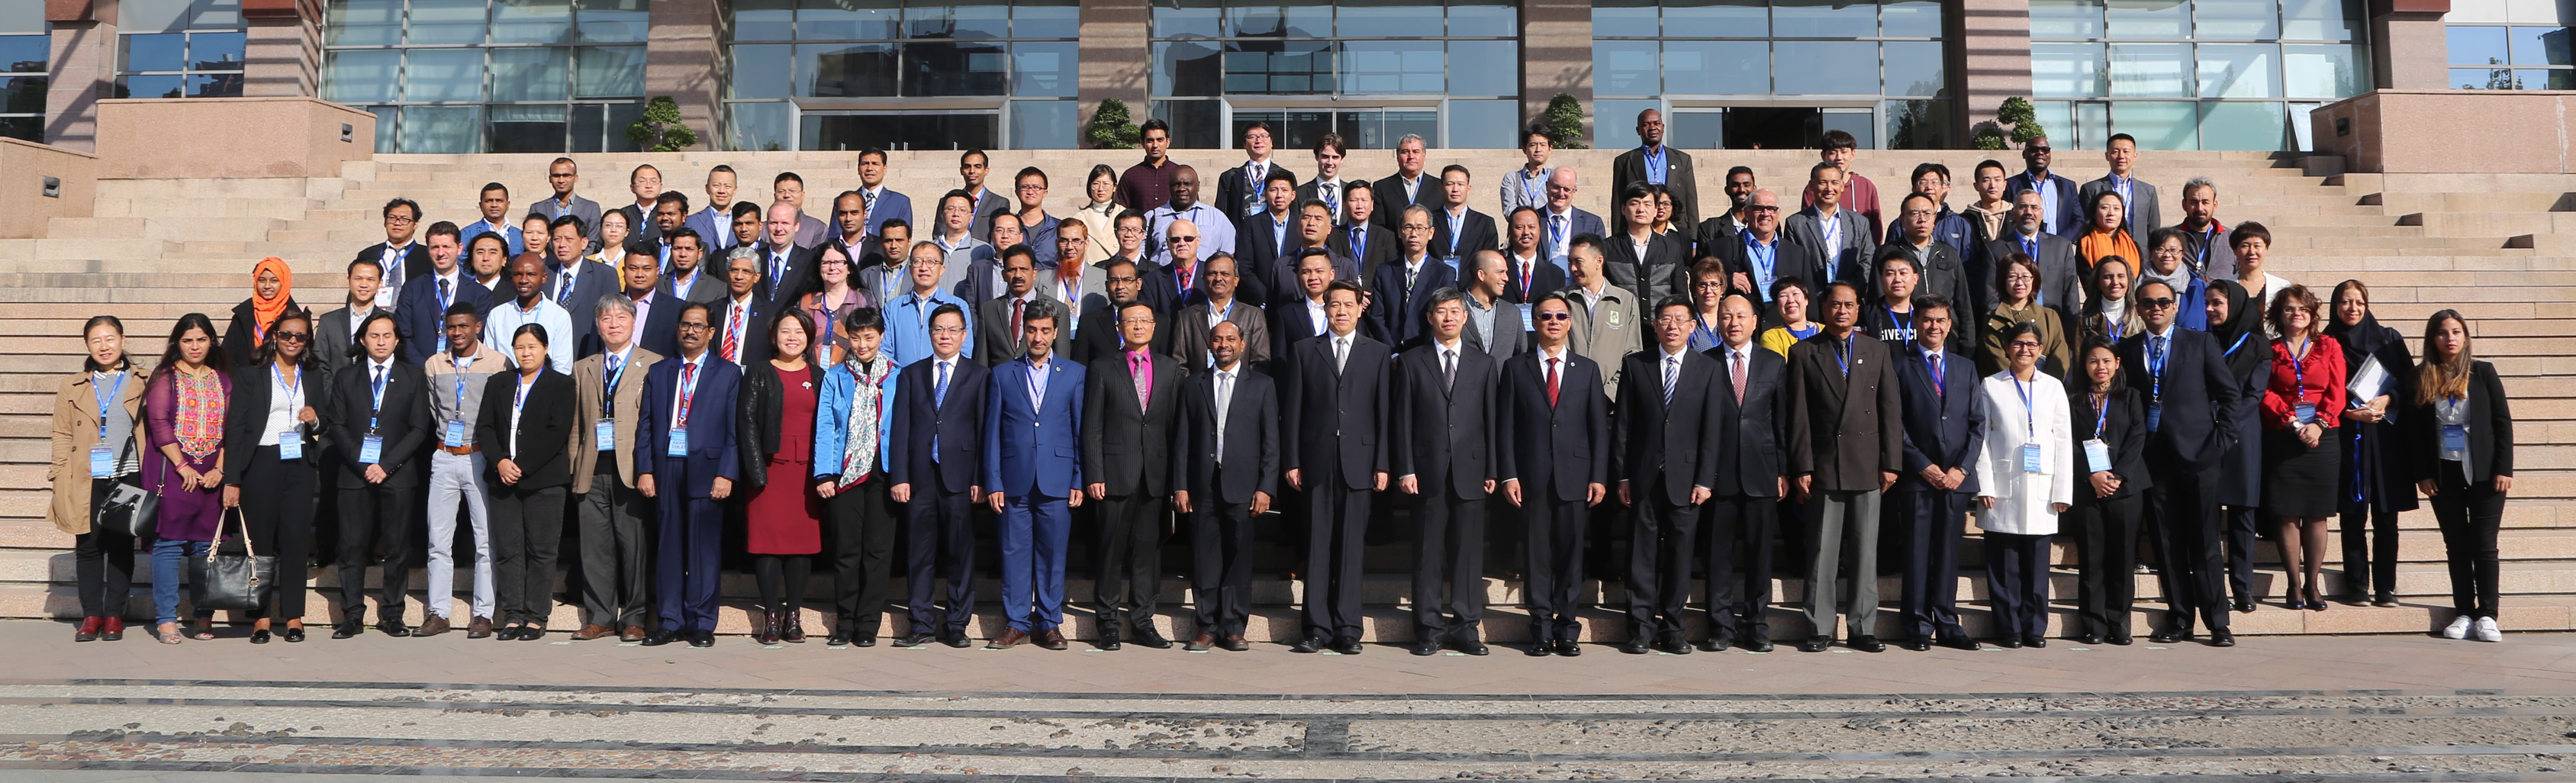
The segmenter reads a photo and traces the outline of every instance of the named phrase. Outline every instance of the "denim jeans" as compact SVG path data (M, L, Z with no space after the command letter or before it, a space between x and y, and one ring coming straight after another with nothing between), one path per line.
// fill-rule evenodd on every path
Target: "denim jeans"
M177 613L182 578L186 571L186 559L205 556L212 542L160 539L153 544L151 564L152 582L157 624L178 622ZM200 619L212 617L213 611L200 609L193 614Z

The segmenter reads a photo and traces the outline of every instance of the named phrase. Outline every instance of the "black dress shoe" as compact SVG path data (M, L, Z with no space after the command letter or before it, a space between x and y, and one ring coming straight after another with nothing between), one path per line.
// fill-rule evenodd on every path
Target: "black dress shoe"
M1819 653L1828 650L1833 642L1833 637L1826 635L1818 635L1810 637L1799 645L1799 651L1809 653Z
M2109 643L2116 646L2128 646L2134 644L2134 638L2129 634L2122 633L2109 638Z
M330 638L337 640L352 638L360 634L363 629L360 625L344 623L335 626Z
M1692 647L1682 639L1678 637L1664 639L1658 643L1655 649L1668 654L1677 655L1685 655L1692 652Z
M524 627L520 625L505 625L493 635L495 639L501 641L515 641L519 639L520 634Z
M2233 647L2237 643L2231 631L2223 630L2213 630L2209 635L2208 644L2213 647Z
M1490 648L1481 641L1470 639L1456 645L1454 649L1470 656L1485 656L1490 654Z
M1580 657L1582 651L1577 641L1569 639L1556 641L1556 654L1565 657Z
M1698 649L1709 652L1723 652L1730 648L1730 643L1723 632L1716 632L1709 638L1697 644Z
M305 630L301 627L288 627L282 632L281 636L284 641L288 643L300 643L305 641L306 637Z
M1882 652L1886 649L1886 645L1875 637L1868 635L1860 635L1852 638L1849 644L1853 648L1863 652L1874 653Z
M1150 628L1144 628L1136 636L1136 641L1141 645L1156 649L1168 649L1174 646L1174 642L1162 635L1157 630Z
M1417 656L1430 656L1438 654L1441 650L1441 646L1436 640L1421 640L1413 643L1408 649L1411 654Z
M1748 652L1761 653L1771 653L1775 648L1774 642L1765 635L1758 634L1742 642L1743 646Z
M1555 646L1553 641L1541 640L1532 642L1530 646L1525 650L1525 654L1530 657L1545 657L1553 654Z
M380 632L391 637L407 637L411 635L411 630L399 620L380 620L377 627Z
M1101 639L1096 645L1097 649L1104 651L1117 651L1123 649L1123 645L1121 641L1114 637Z
M1624 654L1641 655L1650 652L1650 644L1646 639L1633 637L1617 645L1617 649Z
M1994 642L1998 646L2007 649L2018 649L2023 646L2022 641L2018 638L2008 636Z
M932 640L931 636L924 634L908 633L894 637L891 641L892 646L902 648L919 647Z
M2239 613L2250 613L2256 610L2256 602L2241 599L2234 602L2233 609Z
M2191 634L2185 631L2173 629L2160 629L2153 632L2150 637L2150 641L2157 644L2171 644L2190 638Z
M520 641L541 641L546 634L546 629L541 625L530 624L521 628Z
M1936 643L1942 647L1966 651L1977 651L1981 649L1981 644L1974 638L1964 635L1941 637Z
M263 628L261 629L255 629L249 637L251 643L256 644L265 644L269 643L271 636L271 630Z
M837 628L827 635L826 642L826 646L843 646L848 645L850 641L849 637Z
M677 631L665 630L658 630L649 634L640 642L640 646L663 646L680 640L680 635Z
M1330 640L1320 636L1310 636L1296 642L1291 648L1291 652L1305 654L1318 653L1330 646Z
M2088 646L2099 646L2105 643L2105 637L2100 633L2096 631L2089 631L2078 637L2077 641L2081 644Z
M1360 640L1355 637L1346 637L1335 641L1332 647L1333 651L1343 655L1359 655L1363 653L1364 649Z
M972 643L962 631L943 636L939 641L943 644L952 648L963 649L972 646Z
M2044 635L2038 634L2028 634L2023 637L2023 642L2025 646L2033 648L2046 648L2048 641Z
M858 647L874 647L877 643L877 638L873 635L861 635L851 640L852 645Z
M714 632L710 630L693 632L689 640L690 646L696 648L711 648L714 642Z
M1919 637L1911 637L1901 642L1901 646L1906 650L1918 652L1928 651L1932 646L1931 642L1927 639Z

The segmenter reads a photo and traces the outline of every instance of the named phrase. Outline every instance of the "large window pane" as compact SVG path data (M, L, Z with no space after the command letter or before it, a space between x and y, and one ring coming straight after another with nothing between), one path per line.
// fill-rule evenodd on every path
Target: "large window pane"
M185 76L178 74L160 74L156 75L131 75L120 77L116 82L113 95L117 98L177 98L185 96ZM17 112L21 111L42 112L44 108L40 93L31 104L22 96L13 92L6 99L13 105L0 111Z
M2287 138L2286 118L2282 104L2265 102L2212 102L2203 104L2203 114L2200 125L2200 148L2206 150L2276 150L2284 148Z
M646 40L649 27L649 16L646 6L647 0L577 0L577 39L587 43L640 43Z
M1818 37L1841 38L1873 36L1877 34L1877 6L1873 3L1856 3L1851 0L1775 0L1773 6L1773 35L1781 37Z
M2468 90L2478 89L2520 89L2514 83L2510 69L2455 69L2450 69L2450 88Z
M193 20L190 25L194 29L214 29L241 27L244 23L241 13L242 0L196 0L192 9Z
M1010 105L1009 145L1014 149L1077 149L1080 124L1080 103L1075 101L1013 101Z
M2507 43L2507 27L2464 26L2454 25L2446 27L2448 63L2459 65L2481 65L2510 63Z
M1603 0L1592 5L1593 38L1624 37L1653 38L1661 35L1657 5L1654 0Z
M2360 0L2282 0L2283 26L2282 36L2287 39L2348 41L2362 38Z
M187 78L187 97L242 97L243 74L235 72L190 74Z
M0 72L47 72L50 55L50 35L0 35Z
M1682 35L1739 38L1762 38L1769 34L1770 10L1762 0L1672 0L1665 4L1663 12L1674 35Z
M2107 0L2106 30L2109 38L2150 39L2185 38L2190 36L2190 0Z
M2118 97L2187 97L2194 94L2189 44L2116 44L2109 47L2111 95Z
M1649 96L1661 94L1658 43L1651 41L1605 40L1596 38L1593 43L1594 88L1597 95L1610 96Z
M1154 65L1153 94L1176 96L1213 96L1221 94L1225 76L1224 64L1216 43L1210 42L1183 41L1179 42L1159 42L1152 44Z
M325 99L346 104L380 103L395 100L400 52L393 50L342 50L330 52L323 79L323 94Z
M2273 39L2279 37L2278 17L2280 10L2277 0L2191 0L2195 18L2194 37L2202 39Z
M734 99L764 99L789 97L791 84L797 83L791 77L793 56L792 47L784 45L734 45L727 48L731 77L728 94ZM734 147L734 149L760 149L756 147Z
M21 3L9 5L0 10L0 34L42 34L50 30L44 5L40 4Z
M200 31L189 34L189 61L193 70L237 70L242 69L246 45L246 34L237 32L222 32Z
M2101 102L2076 103L2073 125L2077 147L2084 149L2102 149L2107 147L2108 137L2111 133L2110 104Z
M1635 119L1642 110L1662 108L1660 100L1599 100L1594 103L1595 120L1594 139L1596 149L1615 150L1637 147L1641 142L1635 131Z
M1329 94L1335 90L1334 51L1331 42L1310 40L1290 41L1268 40L1227 42L1224 56L1224 92L1228 94Z
M2569 28L2555 27L2514 26L2508 29L2511 40L2512 63L2519 65L2576 65L2576 60L2570 60Z
M792 140L792 108L790 104L779 102L763 103L734 103L727 106L726 147L733 150L772 151L791 149Z
M157 32L182 30L187 27L191 0L120 0L116 21L120 30L127 32Z
M816 40L857 39L891 39L899 37L898 26L901 16L901 3L897 0L799 0L794 29L798 38Z
M1891 96L1935 97L1944 94L1946 87L1946 66L1940 41L1926 42L1888 42L1883 44L1885 81L1884 94Z
M1383 114L1383 135L1385 148L1393 148L1404 135L1417 135L1426 140L1426 146L1454 147L1458 145L1444 143L1439 139L1438 112L1430 110L1416 110L1388 109Z
M1880 88L1878 43L1864 41L1777 41L1774 45L1778 62L1801 64L1797 67L1774 70L1775 92L1784 95L1875 95Z
M2108 96L2109 88L2106 49L2102 43L2034 43L2032 59L2033 91L2036 97L2073 98Z
M950 150L1000 147L999 117L991 113L941 113L935 114L866 115L808 115L803 118L802 148L810 150L853 150L871 147L904 150Z
M1437 94L1444 91L1445 53L1438 41L1351 41L1343 44L1342 67L1342 92L1358 94Z
M482 106L441 107L437 106L410 106L403 108L400 145L402 153L443 153L450 154L479 152L482 133L481 120Z
M2284 46L2285 94L2292 98L2321 98L2337 100L2355 95L2368 89L2370 78L2366 71L2368 60L2363 48L2356 44L2290 44Z
M1443 8L1439 0L1342 0L1338 3L1337 26L1340 35L1346 37L1371 36L1443 36Z
M413 49L407 51L401 99L407 101L477 101L483 99L484 49L436 50ZM471 139L473 131L468 127L466 138Z
M1909 37L1938 38L1943 36L1941 4L1927 0L1899 0L1881 5L1882 34L1891 37Z
M898 46L890 43L871 44L804 44L796 46L797 62L795 95L799 97L884 97L897 95Z
M486 151L495 153L560 152L566 148L568 126L565 105L548 106L494 106L489 108L486 136Z
M327 4L326 21L326 42L330 45L391 45L399 42L401 31L402 0L343 0Z
M1451 76L1447 90L1451 96L1518 96L1521 92L1517 41L1499 40L1495 41L1454 41L1449 44L1448 72Z
M1448 104L1448 134L1442 146L1457 148L1508 148L1517 144L1518 100L1450 100Z
M1151 35L1155 38L1213 38L1220 36L1220 12L1216 0L1153 0L1154 9Z
M1228 146L1222 124L1223 104L1214 100L1158 100L1152 102L1152 116L1166 120L1172 129L1173 147L1184 149L1220 149Z
M176 71L185 69L185 33L150 33L121 35L124 50L117 68L122 72L147 71Z
M1665 138L1666 144L1687 149L1714 148L1724 148L1724 112L1716 110L1677 110L1665 116L1667 124Z
M644 93L645 48L638 46L616 46L612 47L586 47L576 50L576 73L574 98L606 98L641 97Z
M1709 41L1669 40L1664 43L1664 76L1679 92L1720 95L1766 95L1770 93L1770 44L1765 41Z
M1023 0L1012 3L1012 36L1018 38L1075 38L1080 35L1079 24L1080 9L1075 0Z
M491 99L497 101L529 101L564 100L569 97L570 77L569 49L561 47L536 47L532 48L497 48L490 50Z
M2198 96L2205 98L2281 98L2280 72L2278 66L2278 46L2271 44L2203 44L2198 47Z
M494 43L569 43L572 23L570 0L499 0L492 4L490 41Z
M1078 89L1077 44L1073 42L1023 42L1012 44L1011 94L1024 97L1075 97Z
M2198 103L2192 102L2128 101L2112 104L2112 120L2117 132L2131 133L2142 150L2197 150Z
M484 42L489 7L487 0L411 0L407 29L409 43L417 45L478 44ZM476 129L469 126L463 132L466 146L471 146Z
M2030 0L2031 34L2034 38L2099 38L2103 35L2104 15L2103 0Z
M1448 35L1455 37L1479 36L1514 37L1518 35L1518 15L1516 3L1495 2L1495 0L1467 0L1451 4L1447 10Z
M1876 142L1878 130L1869 111L1838 111L1829 109L1821 113L1821 131L1843 130L1853 135L1860 149L1874 149L1879 146Z
M1250 37L1332 38L1333 6L1326 0L1301 0L1291 3L1236 5L1226 9L1225 24L1228 35Z
M738 41L792 40L795 32L793 21L794 17L795 0L733 0L731 40Z
M1952 142L1949 101L1933 100L1889 101L1883 104L1882 112L1886 118L1888 149L1950 149L1956 147Z
M915 0L905 11L907 34L910 38L959 39L995 39L1008 37L1008 5L994 3L980 3L969 0Z
M1007 52L1002 45L995 43L912 43L905 46L901 94L910 97L997 96L1006 94L1009 68Z

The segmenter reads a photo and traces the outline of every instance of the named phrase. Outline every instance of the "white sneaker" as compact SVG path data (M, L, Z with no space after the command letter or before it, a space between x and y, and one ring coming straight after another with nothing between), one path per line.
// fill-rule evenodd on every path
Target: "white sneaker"
M2440 632L2442 637L2455 640L2465 639L2472 627L2473 622L2472 618L2466 615L2459 615Z
M2501 632L2494 618L2488 617L2481 617L2476 620L2473 633L2476 640L2484 642L2502 642Z

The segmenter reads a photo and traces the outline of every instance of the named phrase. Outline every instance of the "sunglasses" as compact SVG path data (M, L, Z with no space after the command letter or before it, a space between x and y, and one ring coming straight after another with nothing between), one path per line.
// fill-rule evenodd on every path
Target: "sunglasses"
M1536 313L1533 317L1535 321L1543 322L1552 321L1567 321L1571 319L1570 313L1556 312L1558 313Z
M310 339L310 334L302 332L279 332L275 334L278 342L295 342L299 343L304 342Z
M2142 306L2153 309L2160 309L2174 306L2178 301L2173 297L2159 297L2157 298L2142 298L2138 300Z

